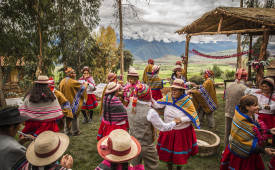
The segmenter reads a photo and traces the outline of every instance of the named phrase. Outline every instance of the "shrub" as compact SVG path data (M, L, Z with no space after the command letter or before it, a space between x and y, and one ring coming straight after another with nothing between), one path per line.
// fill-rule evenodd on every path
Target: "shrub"
M212 70L214 74L214 75L216 78L220 78L223 72L220 67L216 64L214 64Z
M204 81L203 76L199 75L192 75L189 79L190 82L193 82L197 84L202 84Z
M233 70L229 70L227 68L224 74L225 79L227 80L234 79L235 73L235 71Z

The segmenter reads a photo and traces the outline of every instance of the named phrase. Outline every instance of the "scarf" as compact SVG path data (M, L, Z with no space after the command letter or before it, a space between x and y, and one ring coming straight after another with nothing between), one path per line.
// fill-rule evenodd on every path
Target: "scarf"
M147 85L148 85L150 86L152 90L156 90L164 88L163 87L163 80L160 78L159 78L158 74L152 75L154 74L149 74L147 73L148 78Z

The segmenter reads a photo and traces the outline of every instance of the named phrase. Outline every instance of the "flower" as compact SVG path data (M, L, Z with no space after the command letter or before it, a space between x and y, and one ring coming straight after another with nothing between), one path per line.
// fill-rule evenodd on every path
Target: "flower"
M255 136L259 139L258 140L260 146L268 137L267 133L268 129L268 128L263 121L259 120L258 121L259 128L256 126L253 127L253 131L255 132Z

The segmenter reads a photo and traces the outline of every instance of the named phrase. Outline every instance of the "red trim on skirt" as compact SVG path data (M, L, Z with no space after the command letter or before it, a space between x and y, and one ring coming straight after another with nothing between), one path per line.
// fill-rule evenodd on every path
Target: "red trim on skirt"
M264 170L265 168L264 164L260 155L261 154L252 154L247 158L242 158L230 152L229 148L227 146L222 155L222 157L220 163L221 163L220 170L233 170L231 169L238 170Z
M198 152L197 140L196 135L194 129L192 125L188 127L183 129L177 130L173 130L165 132L160 132L160 133L157 144L157 149L159 156L159 160L169 163L177 164L178 165L182 165L187 164L187 160L188 160L190 156L196 155Z
M124 124L120 125L115 125L105 124L102 120L98 131L97 138L98 141L102 138L110 134L110 132L116 129L122 129L126 131L127 131L126 126L128 125Z
M275 127L275 115L273 114L268 114L258 113L259 117L259 119L263 121L267 126L270 130L271 129ZM268 138L272 138L272 135L270 134L269 133Z
M22 131L23 133L30 134L36 136L37 136L41 133L45 131L48 131L59 132L59 129L56 121L44 122L27 121L25 122L25 126L23 130Z
M88 94L88 96L86 102L87 103L84 103L81 109L84 110L91 110L97 107L98 106L98 102L94 94Z
M162 94L160 89L156 90L151 90L152 92L152 97L154 100L158 100L163 98Z

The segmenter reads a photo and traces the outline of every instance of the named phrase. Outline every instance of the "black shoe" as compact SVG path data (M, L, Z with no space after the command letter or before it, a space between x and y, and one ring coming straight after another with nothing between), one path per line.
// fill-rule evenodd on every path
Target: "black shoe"
M88 123L88 119L84 118L82 122L82 124L84 124Z

